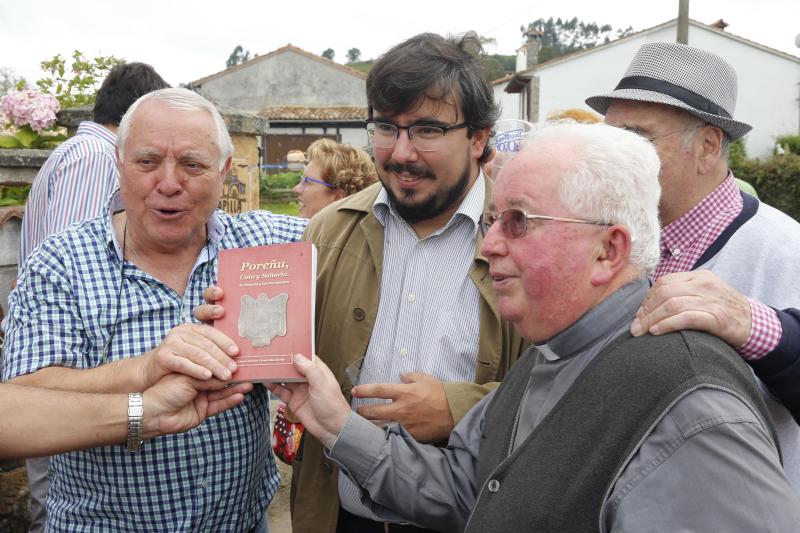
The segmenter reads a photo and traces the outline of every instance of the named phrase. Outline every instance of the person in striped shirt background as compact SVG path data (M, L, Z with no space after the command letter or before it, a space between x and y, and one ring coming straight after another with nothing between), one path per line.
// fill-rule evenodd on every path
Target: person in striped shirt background
M61 231L70 225L99 215L108 197L119 186L115 152L117 128L124 113L141 95L170 86L150 65L138 62L115 65L97 92L93 120L81 122L75 135L57 147L40 170L33 183L26 206L20 235L19 266L23 265L30 254L49 236ZM26 461L31 497L32 524L29 533L43 532L46 518L45 503L48 487L47 473L49 457L41 457Z

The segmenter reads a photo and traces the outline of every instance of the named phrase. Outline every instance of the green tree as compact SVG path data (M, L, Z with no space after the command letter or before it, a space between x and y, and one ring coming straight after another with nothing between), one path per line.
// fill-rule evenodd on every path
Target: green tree
M527 31L534 30L540 32L542 44L539 53L538 59L540 63L578 51L591 48L625 36L633 32L633 27L614 31L611 25L606 24L600 25L594 22L586 23L575 17L569 20L555 19L551 17L547 20L540 18L527 25ZM526 31L524 25L521 30Z
M97 56L90 59L85 57L79 50L75 50L72 54L70 63L59 54L40 63L41 68L47 75L36 82L39 89L44 92L52 94L59 102L61 109L71 107L94 104L97 89L113 66L125 61L112 55L106 56Z
M358 48L350 48L347 53L347 57L348 63L355 63L359 61L360 60L361 52Z
M250 51L244 51L242 45L237 45L231 54L226 62L226 67L229 68L238 65L247 61L250 59Z
M331 60L333 60L335 55L335 51L331 48L327 48L327 49L323 51L321 55L325 58Z
M513 73L516 66L516 55L508 55L492 54L484 56L484 67L486 71L486 76L489 81L493 81L502 77L509 73Z

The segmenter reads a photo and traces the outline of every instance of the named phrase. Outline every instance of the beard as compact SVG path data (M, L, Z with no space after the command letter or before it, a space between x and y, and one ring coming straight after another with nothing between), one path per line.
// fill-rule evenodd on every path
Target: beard
M452 207L463 198L470 180L470 161L467 157L463 171L456 182L448 188L439 187L433 194L426 198L420 198L420 194L416 191L402 191L400 196L396 195L388 185L386 180L380 172L379 177L389 198L390 203L395 209L399 216L409 224L413 224L437 217ZM414 164L403 164L388 162L382 166L385 172L401 173L406 172L413 176L425 179L437 180L439 179L432 171Z

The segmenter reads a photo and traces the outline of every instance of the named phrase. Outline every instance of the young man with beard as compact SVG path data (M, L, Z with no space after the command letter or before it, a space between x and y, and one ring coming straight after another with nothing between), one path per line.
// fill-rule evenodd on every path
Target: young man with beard
M420 443L445 440L456 422L502 378L523 349L524 342L498 314L486 260L480 253L479 218L491 196L491 186L479 169L491 151L487 144L498 111L478 58L468 52L481 50L475 34L467 34L458 40L422 33L392 48L375 63L367 80L370 133L380 182L321 211L309 225L306 235L318 248L316 353L334 372L347 396L353 383L345 375L357 373L359 386L354 389L351 406L373 422L402 424ZM319 440L306 433L293 473L293 532L424 531L411 525L385 524L360 503L360 490L325 457Z

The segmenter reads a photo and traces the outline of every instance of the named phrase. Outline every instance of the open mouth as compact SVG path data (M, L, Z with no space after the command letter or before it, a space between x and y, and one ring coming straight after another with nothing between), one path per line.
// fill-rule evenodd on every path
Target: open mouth
M184 210L170 209L158 209L154 208L153 211L161 217L166 218L174 218L179 216L186 212Z

